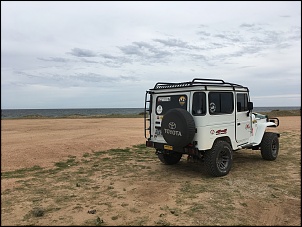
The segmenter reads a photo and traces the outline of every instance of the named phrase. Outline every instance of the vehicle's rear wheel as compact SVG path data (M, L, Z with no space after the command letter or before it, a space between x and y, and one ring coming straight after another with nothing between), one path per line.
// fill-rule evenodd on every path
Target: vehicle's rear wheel
M158 156L159 160L163 163L167 165L173 165L179 162L182 157L182 154L180 153L175 152L171 153L167 153L169 154L163 153L159 153Z
M224 176L228 174L232 166L233 158L232 149L229 143L225 141L219 140L214 143L214 144L211 150L206 151L204 157L206 169L209 174L215 177L219 177Z
M278 136L276 133L270 132L265 132L262 139L260 146L262 158L265 160L273 161L274 160L277 158L279 149L279 141Z

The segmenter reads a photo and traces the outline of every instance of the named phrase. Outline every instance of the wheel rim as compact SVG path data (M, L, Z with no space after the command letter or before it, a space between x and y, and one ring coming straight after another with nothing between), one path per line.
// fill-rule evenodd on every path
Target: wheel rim
M228 150L222 150L219 154L216 161L217 167L221 170L226 170L229 164L230 160L230 152L229 154Z

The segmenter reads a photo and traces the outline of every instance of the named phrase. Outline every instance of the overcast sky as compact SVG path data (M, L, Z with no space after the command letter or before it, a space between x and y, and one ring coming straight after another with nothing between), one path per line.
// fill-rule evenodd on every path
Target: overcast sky
M145 90L153 87L158 82L179 82L190 81L195 78L211 78L239 84L249 87L252 101L256 107L269 106L301 106L301 1L271 1L213 2L199 1L171 2L155 1L129 2L82 1L69 2L53 1L45 2L1 1L1 109L16 108L105 108L144 107Z

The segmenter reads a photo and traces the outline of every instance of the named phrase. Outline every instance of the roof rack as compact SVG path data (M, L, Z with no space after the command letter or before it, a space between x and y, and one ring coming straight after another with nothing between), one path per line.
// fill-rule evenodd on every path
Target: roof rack
M236 87L240 88L244 88L248 89L248 88L238 84L226 82L224 80L218 79L209 79L199 78L195 78L191 81L187 82L174 83L160 82L156 83L156 84L153 89L155 90L162 89L181 88L185 87L202 86L200 85L209 86L221 86L225 87L226 86L230 86L234 88Z

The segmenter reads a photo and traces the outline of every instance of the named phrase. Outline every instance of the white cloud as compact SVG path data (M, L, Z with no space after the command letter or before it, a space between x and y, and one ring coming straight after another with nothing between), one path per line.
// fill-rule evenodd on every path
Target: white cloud
M142 107L145 91L153 87L156 82L175 82L190 81L194 78L215 78L248 86L255 101L255 106L299 106L301 101L301 2L186 2L27 2L7 1L1 3L1 108L27 108ZM100 102L99 96L111 102Z

